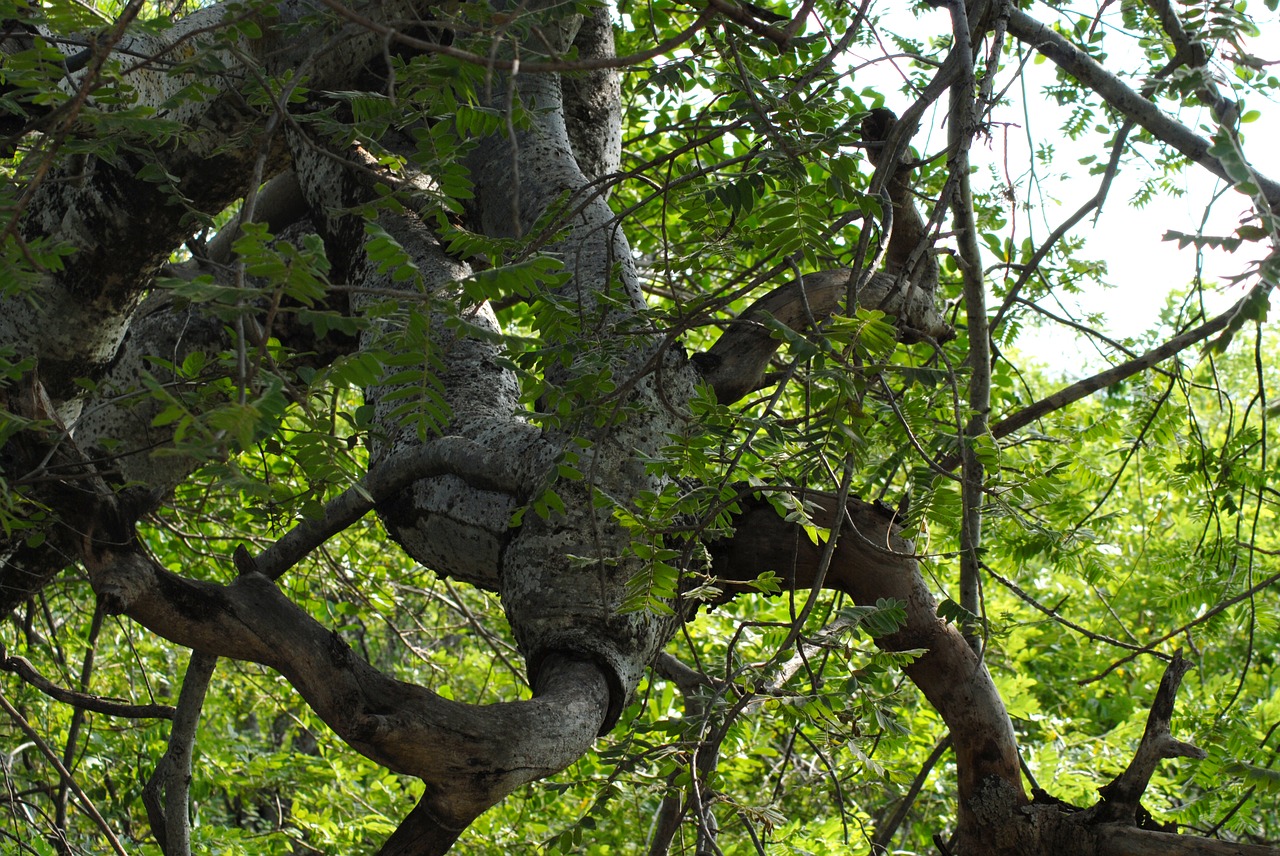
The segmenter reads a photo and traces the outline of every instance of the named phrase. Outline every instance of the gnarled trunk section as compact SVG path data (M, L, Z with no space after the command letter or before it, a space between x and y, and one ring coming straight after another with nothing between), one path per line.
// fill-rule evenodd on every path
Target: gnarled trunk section
M4 472L59 515L43 546L15 539L5 547L2 609L34 594L72 556L84 563L103 606L201 654L255 661L279 671L335 733L366 758L425 782L425 795L384 847L384 854L442 854L473 819L514 789L565 768L614 725L646 670L691 610L676 598L627 609L628 584L645 569L620 518L675 481L653 466L672 436L698 430L689 407L701 383L728 405L764 384L778 324L807 335L835 313L878 308L895 317L902 338L937 342L951 334L936 308L937 266L901 164L910 129L881 114L865 132L887 208L884 270L839 269L810 273L769 293L735 321L709 351L691 358L647 313L626 231L607 203L609 178L618 169L621 111L608 12L546 5L530 11L539 28L518 56L497 50L485 107L511 120L465 155L475 195L454 219L489 240L510 239L559 263L558 279L539 296L560 313L551 336L569 358L546 365L537 417L527 410L492 307L467 292L472 264L450 254L428 192L434 178L412 164L413 135L441 117L406 120L375 142L408 165L391 172L359 143L321 139L287 110L328 110L331 93L379 80L383 50L403 23L436 11L428 1L369 4L324 22L325 4L285 0L266 36L203 52L228 67L199 99L173 101L202 69L136 69L139 99L191 132L185 148L134 138L120 157L62 160L36 175L9 229L29 247L68 252L64 264L40 267L28 294L7 295L0 306L0 337L37 369L5 392L7 409L30 423L5 454ZM178 394L201 381L155 365L157 356L178 367L194 353L264 346L273 335L311 353L316 366L355 351L384 354L387 370L363 391L374 413L366 478L255 557L243 549L226 560L239 574L228 586L188 579L160 566L137 541L134 525L203 460L176 442L157 397L135 406L129 401L151 384ZM1138 797L1171 737L1144 755L1143 771L1113 787L1101 809L1078 817L1030 802L1021 783L1016 735L989 672L957 628L942 619L912 549L881 506L813 495L816 522L839 540L829 556L760 498L744 499L731 536L708 545L716 578L741 585L774 570L794 589L824 585L865 604L892 597L906 605L906 624L876 642L887 650L921 652L906 671L950 727L959 777L959 853L1140 853L1191 846L1133 826ZM432 570L499 593L530 675L531 700L467 706L381 673L281 592L274 582L310 550L375 507L392 538ZM318 232L332 268L330 304L358 325L360 337L322 336L275 321L276 305L247 307L234 321L149 290L172 253L208 219L274 176L261 216ZM126 45L151 56L203 44L228 11L220 5L199 11L168 33ZM271 109L251 109L254 74L306 70L307 107L275 92ZM177 272L231 286L229 236ZM1011 31L1085 74L1096 72L1014 10ZM594 66L584 74L520 73L517 62L557 60L573 48ZM379 255L390 242L407 260L408 278ZM91 64L71 75L70 86L91 83ZM1158 708L1167 732L1173 689ZM226 453L226 444L203 450L208 459ZM152 458L153 447L185 453Z

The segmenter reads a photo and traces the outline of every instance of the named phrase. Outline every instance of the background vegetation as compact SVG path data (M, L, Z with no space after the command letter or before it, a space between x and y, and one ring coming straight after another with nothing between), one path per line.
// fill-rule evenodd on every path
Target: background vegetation
M1176 733L1208 750L1207 761L1163 764L1144 802L1157 819L1211 836L1280 842L1280 706L1277 505L1277 341L1266 320L1277 230L1248 160L1275 150L1250 134L1280 89L1258 25L1274 26L1274 4L1207 2L1176 7L1190 40L1208 46L1209 64L1160 74L1176 51L1158 2L1113 4L1054 3L1029 9L1191 127L1201 125L1233 172L1212 204L1250 210L1229 232L1170 236L1197 249L1236 249L1238 282L1201 278L1194 263L1160 282L1115 281L1081 243L1099 203L1144 218L1165 217L1195 166L1062 72L1025 85L1032 51L1013 37L996 44L980 76L984 126L997 141L1011 123L1031 140L1031 159L974 169L974 209L991 325L991 426L977 445L985 469L980 617L986 660L1014 719L1031 782L1078 806L1128 763L1168 657L1179 649L1196 665L1179 698ZM615 730L565 773L522 790L479 819L454 847L458 853L646 854L663 801L704 775L722 853L930 852L956 812L944 723L870 637L893 624L893 604L856 606L838 596L773 592L703 607L672 644ZM928 83L951 44L937 11L815 0L799 37L778 45L768 17L723 18L624 74L624 167L607 183L642 269L653 321L699 351L774 278L863 259L882 209L856 129L872 107L904 109ZM875 312L835 319L820 337L787 336L774 384L733 409L700 398L696 427L655 460L685 484L785 483L851 491L900 509L949 617L960 622L961 489L948 464L971 417L961 250L942 237L940 296L958 333L949 343L898 344ZM70 569L2 622L0 850L26 854L107 852L100 826L80 806L91 802L132 853L156 853L140 794L168 739L168 720L98 714L54 700L29 679L31 668L60 687L141 704L175 704L188 654L95 606L86 576ZM359 395L391 356L350 355L320 368L270 342L254 352L195 353L173 369L191 382L132 391L167 403L156 423L179 426L172 454L208 459L145 524L144 540L164 566L225 583L236 545L264 546L362 474L370 415ZM334 738L279 675L256 665L221 660L202 714L192 790L195 852L214 854L372 853L416 800L419 785L359 757ZM437 179L438 220L456 252L493 263L464 285L464 302L493 299L533 417L555 425L572 393L547 381L579 345L545 287L558 276L533 239L515 248L468 234L452 220L469 193L458 155L501 119L479 104L485 68L444 54L392 56L396 88L381 95L308 92L304 78L266 73L250 93L321 135L367 142L419 113L440 119L418 136L417 165ZM495 597L415 566L372 520L339 534L281 581L288 595L382 670L464 702L508 700L524 692L524 668ZM59 46L42 39L4 57L0 105L22 128L8 139L0 208L11 239L26 185L56 159L186 143L182 127L136 102L128 55L109 55L88 106L63 87ZM322 332L356 323L314 307L331 265L314 238L269 235L264 227L240 238L241 288L230 291L207 280L167 280L172 298L214 306L232 327L257 300L291 301L298 319ZM714 526L717 494L671 491L628 520L648 574L636 582L636 604L652 604L675 588L682 520ZM1097 393L1001 434L1000 421L1094 371L1124 363L1193 328L1256 285L1224 334L1196 341ZM0 18L57 32L104 32L125 11L156 32L192 10L188 3L4 3ZM620 57L677 37L704 8L666 0L624 1L617 7ZM947 181L942 132L916 137L917 189L926 218ZM22 295L34 266L57 266L60 248L7 241L2 283L7 295ZM1158 322L1137 336L1111 334L1117 302L1135 296L1165 303ZM0 515L6 534L41 531L19 481L10 472ZM1039 191L1058 172L1101 192L1079 213ZM481 41L501 25L487 3L465 2L449 12ZM1093 350L1082 359L1044 351L1044 329L1064 324ZM1022 87L1029 106L1050 100L1067 108L1061 126L1007 106ZM270 26L271 4L249 0L228 33ZM404 382L430 392L436 382L430 360L404 366ZM1106 196L1114 172L1135 178L1135 197ZM379 261L416 275L388 235ZM1238 107L1224 122L1213 118L1209 87ZM30 367L11 352L0 365L11 380ZM615 379L579 375L576 382L606 394ZM694 853L693 825L676 837L676 852ZM446 414L415 410L425 433ZM204 225L209 241L239 205ZM22 426L7 414L0 439ZM205 97L196 86L172 103Z

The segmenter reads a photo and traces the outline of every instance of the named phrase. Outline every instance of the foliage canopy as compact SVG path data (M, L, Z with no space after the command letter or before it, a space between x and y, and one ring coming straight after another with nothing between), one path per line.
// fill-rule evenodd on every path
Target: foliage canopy
M626 639L600 654L617 725L563 771L517 790L469 824L452 852L695 853L931 852L963 819L947 718L906 677L925 650L893 643L914 621L904 600L822 590L835 547L859 536L825 510L822 497L863 497L907 540L942 620L975 644L1013 723L1027 785L1082 808L1130 762L1167 665L1179 651L1195 666L1179 696L1173 732L1208 754L1161 764L1143 795L1144 810L1184 831L1240 844L1280 842L1280 617L1276 536L1277 375L1268 299L1280 273L1280 193L1261 161L1280 83L1264 32L1277 33L1275 2L890 4L825 0L765 8L731 0L540 4L267 0L0 1L3 269L0 275L0 533L3 537L3 850L28 853L176 852L162 830L190 811L189 853L375 853L432 787L366 749L374 740L340 729L289 665L176 638L111 574L125 545L210 593L257 573L380 674L468 705L517 700L548 671L509 559L535 534L575 528L581 537L559 553L582 589L624 574L610 627L670 641L630 693ZM726 578L719 551L743 536L751 502L766 503L821 563L806 576L783 565ZM1161 220L1173 280L1107 283L1117 259L1093 257L1085 236L1130 218ZM735 398L713 382L717 348L748 316L769 347L764 376ZM169 780L169 804L143 797L179 726L173 708L199 714L189 791ZM841 270L833 303L749 316L775 285ZM940 326L913 324L909 305L860 302L881 266L926 295ZM1214 174L1203 211L1245 212L1221 232L1183 221L1173 203ZM537 134L558 121L580 171L563 180ZM1165 307L1145 333L1114 332L1136 293ZM662 377L696 369L707 383L669 394ZM179 697L220 653L206 699ZM359 510L323 537L307 538L345 502ZM886 106L897 113L898 138L868 130ZM444 436L494 448L478 466ZM409 449L444 450L406 476ZM292 532L306 549L269 570ZM872 161L899 139L899 173ZM1206 257L1234 266L1218 281L1202 273ZM515 412L528 434L492 427Z

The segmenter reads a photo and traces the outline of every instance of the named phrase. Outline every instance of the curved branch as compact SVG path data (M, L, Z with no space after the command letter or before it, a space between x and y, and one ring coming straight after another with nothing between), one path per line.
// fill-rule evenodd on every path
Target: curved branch
M111 716L140 719L174 719L175 707L159 704L135 704L113 700L90 694L71 690L58 686L44 676L25 658L18 656L4 657L0 651L0 670L16 674L24 681L54 699L77 708Z
M278 235L287 227L297 222L307 215L308 209L295 173L290 169L278 174L264 184L257 193L253 214L254 222L266 224L269 232ZM238 220L235 225L221 228L207 246L205 254L207 261L217 265L226 265L232 261L232 245L242 234L241 224Z
M617 719L652 659L676 630L674 607L625 610L629 582L643 566L628 550L632 536L600 501L631 509L645 493L660 493L670 477L643 463L663 454L668 437L686 430L687 404L695 393L696 372L649 322L632 251L605 199L592 191L574 156L560 83L553 75L521 74L496 79L489 106L506 112L517 95L528 123L481 140L465 157L476 191L466 210L472 228L494 238L525 238L536 251L557 256L563 262L562 281L550 283L548 299L574 305L554 333L574 343L572 360L545 373L548 396L556 396L570 418L543 432L548 443L573 455L583 479L558 481L554 489L564 509L544 515L526 514L517 528L507 530L508 541L501 555L500 594L516 640L534 677L546 656L558 651L575 651L607 666L613 677L609 726ZM546 32L571 36L562 11L548 8ZM614 395L599 396L594 391L603 372L619 386ZM578 437L589 441L579 454Z
M1030 804L1023 790L1015 737L1003 703L986 668L957 630L937 616L935 603L920 572L910 544L899 536L891 510L854 499L848 503L842 532L824 582L826 587L846 593L860 604L893 597L906 605L906 622L896 633L874 639L881 649L920 654L904 670L946 722L955 748L959 799L958 852L1021 856L1028 853L1076 853L1100 856L1140 856L1208 854L1215 856L1280 856L1280 849L1135 828L1132 816L1120 822L1091 810L1062 812L1057 805ZM753 498L743 502L743 512L734 519L735 534L709 545L714 573L734 595L750 589L733 585L748 582L766 571L776 571L788 587L807 588L820 565L822 546L813 544L797 524L785 521L765 500ZM1152 712L1151 758L1194 753L1195 749L1172 739L1166 729L1175 688L1168 673ZM813 523L821 527L834 523L832 496L806 493L804 500L814 503ZM1143 760L1126 786L1126 795L1134 792L1138 778L1153 765Z
M886 178L885 188L893 207L892 227L885 254L885 272L894 275L904 273L931 293L936 291L938 280L938 266L928 238L928 226L913 201L913 188L911 182L911 169L899 162L890 162L886 156L901 122L893 112L885 108L875 108L862 123L861 132L869 160ZM920 253L921 245L925 247L926 252Z
M993 785L1018 805L1028 803L1022 788L1016 741L1005 707L987 669L956 628L939 618L935 601L919 570L911 544L898 535L891 510L852 498L846 507L841 537L831 561L824 585L848 594L858 603L873 603L882 598L895 598L905 605L908 620L896 633L874 640L884 650L920 652L905 671L943 718L953 736L959 783L960 835L976 837L981 823L975 806ZM820 566L822 547L807 539L798 525L783 520L766 500L744 500L744 512L734 520L735 534L729 539L709 545L715 577L727 582L745 582L768 570L775 570L791 587L802 588L811 585L813 572ZM834 525L836 509L830 495L806 494L804 500L815 502L814 524L820 527Z
M424 688L390 678L361 658L336 634L305 613L260 573L243 574L227 587L179 577L140 552L107 552L85 558L95 591L111 605L166 639L202 653L260 663L282 673L310 706L350 747L390 770L420 777L426 783L425 810L441 823L458 831L516 787L558 772L586 752L598 734L611 699L604 669L595 663L561 657L547 658L532 701L469 705L445 699Z
M857 272L846 267L810 273L776 288L758 300L733 322L707 352L693 355L692 360L721 403L728 404L738 400L761 386L770 360L782 341L762 319L769 318L796 331L811 330L833 314L845 310L851 279ZM937 340L949 338L950 331L935 307L932 293L907 283L901 284L889 273L877 273L858 293L859 306L880 310L900 318L900 335L909 342L915 330Z
M733 403L761 386L766 369L781 341L763 320L770 319L798 332L815 329L833 313L853 310L848 305L855 297L860 308L878 309L897 317L900 339L911 343L922 337L940 342L953 335L934 303L939 270L929 242L928 227L914 203L908 169L899 162L914 127L914 118L899 120L890 109L878 108L862 121L861 132L871 162L877 167L872 186L882 186L893 210L885 212L887 243L884 253L884 270L867 277L864 270L840 268L809 274L776 288L755 302L725 331L708 352L693 356L695 364L722 404Z
M363 480L327 503L321 517L301 521L257 557L251 557L240 547L235 558L241 573L257 572L275 580L329 538L353 524L378 505L391 499L418 480L447 475L455 476L481 490L522 495L530 485L522 482L519 470L506 462L500 463L477 443L459 436L446 436L395 454L379 463Z

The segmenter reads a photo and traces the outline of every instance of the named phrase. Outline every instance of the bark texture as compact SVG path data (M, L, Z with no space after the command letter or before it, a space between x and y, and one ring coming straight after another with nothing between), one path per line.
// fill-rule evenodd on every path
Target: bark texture
M24 602L71 562L83 563L102 605L199 654L257 662L280 672L341 739L370 760L424 781L425 795L382 850L398 856L444 853L473 819L515 789L567 767L615 724L647 669L690 613L679 600L624 610L630 581L645 570L620 519L673 482L652 466L672 437L698 430L689 407L702 383L728 404L761 387L778 343L764 316L803 334L859 307L889 312L906 340L941 340L951 333L938 310L930 227L915 208L902 160L912 126L879 114L865 130L887 206L884 270L819 270L769 292L732 324L710 351L691 358L647 313L631 246L607 197L619 164L621 106L609 9L542 4L497 6L538 38L494 48L483 107L504 115L503 130L474 141L464 159L475 192L461 212L432 203L436 178L412 164L415 141L442 117L407 117L373 141L324 134L322 119L346 108L336 92L389 86L390 46L443 51L453 36L436 28L437 4L407 0L361 5L281 0L260 39L226 34L241 5L210 5L158 34L121 41L121 55L151 57L128 72L137 99L184 133L182 146L140 133L110 155L61 158L34 174L12 225L23 246L64 256L0 302L0 342L30 362L31 372L0 392L22 429L0 455L4 475L35 508L52 510L43 542L15 538L1 545L0 612ZM1156 728L1133 774L1104 794L1104 809L1076 815L1030 802L1022 786L1015 733L988 670L956 628L941 619L916 557L882 506L814 495L819 520L839 541L829 557L758 497L744 500L731 537L708 545L716 577L740 585L775 570L795 589L828 587L865 603L892 597L906 604L906 625L876 642L888 650L920 653L906 671L950 727L959 777L959 853L1192 853L1186 840L1134 827L1136 806L1157 760L1185 750L1167 731L1177 679L1152 709ZM187 578L159 565L138 540L134 525L198 467L230 454L224 436L185 445L165 406L195 403L207 378L183 373L189 357L266 351L273 340L299 359L281 371L290 378L352 355L381 355L385 371L363 390L373 413L367 475L257 556L243 548L225 561L238 575L226 586ZM282 593L275 581L301 558L374 508L397 545L432 570L499 594L528 669L532 699L467 706L383 674ZM543 299L568 310L554 332L572 358L547 367L537 421L526 406L493 309L465 288L479 266L449 250L453 227L553 257L562 271ZM247 229L256 214L287 242L323 241L330 291L306 308L340 313L359 334L323 333L297 320L280 288L254 302L195 304L155 287L161 272L235 291L247 281L230 243ZM1076 73L1097 73L1015 9L1009 29ZM519 61L557 62L572 48L593 67L580 73L517 73ZM243 198L248 213L201 249L198 238L212 217ZM67 91L89 93L97 65L68 70ZM390 241L413 263L406 279L377 253ZM305 75L305 98L261 84ZM190 733L171 749L178 776L190 760ZM722 13L789 40L742 10L724 3ZM182 808L152 796L156 823ZM175 266L170 256L187 241L199 252ZM181 851L188 831L179 824L165 846ZM404 33L431 21L434 42ZM186 732L194 731L198 702L182 712ZM1256 852L1204 842L1202 852Z

